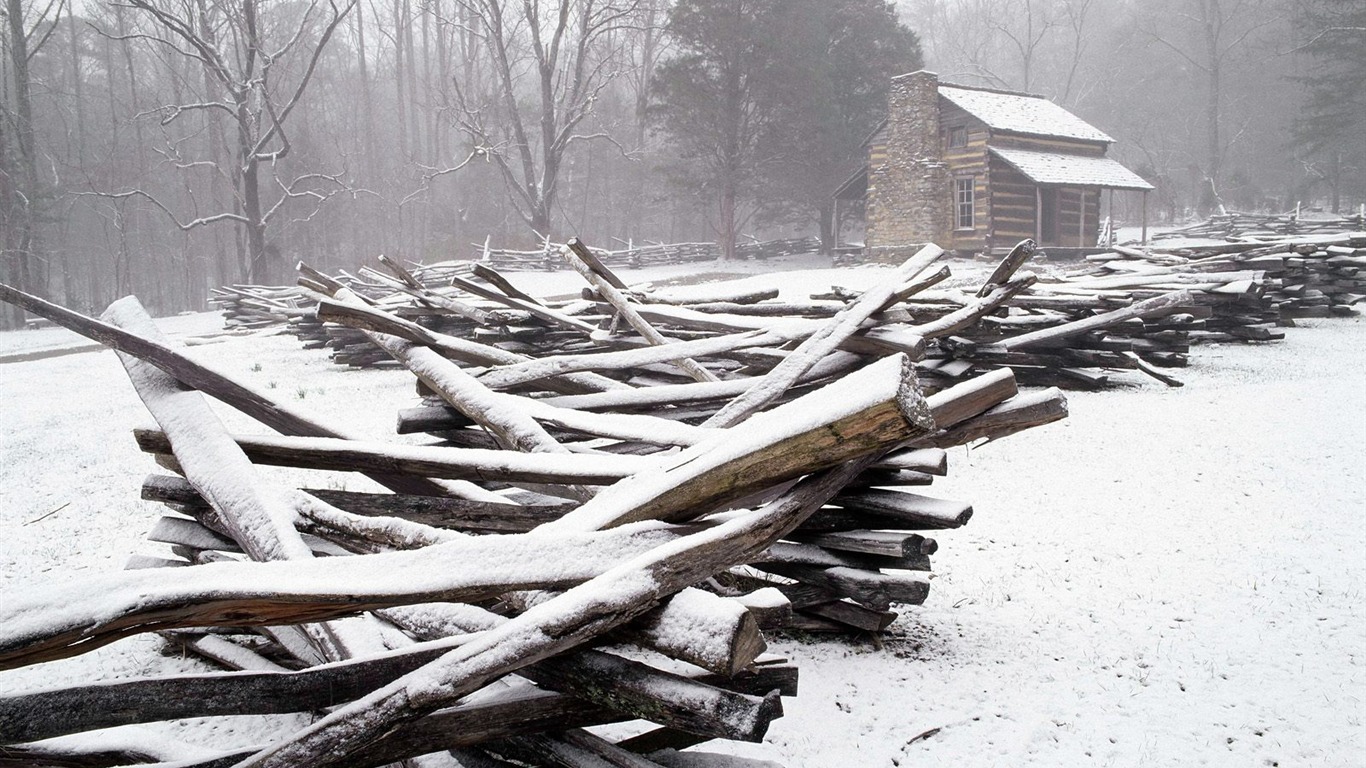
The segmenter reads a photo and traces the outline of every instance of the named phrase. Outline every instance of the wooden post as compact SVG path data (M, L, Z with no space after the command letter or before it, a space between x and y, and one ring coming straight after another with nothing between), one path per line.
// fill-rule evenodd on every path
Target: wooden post
M841 200L837 196L834 200L832 218L833 216L832 227L832 249L838 249L841 241L841 221L840 210ZM832 254L836 251L832 250Z
M1038 243L1043 243L1042 232L1042 193L1041 188L1037 184L1035 187L1036 206L1035 213L1035 241Z
M1114 193L1115 191L1112 187L1108 192L1107 218L1111 220L1110 232L1106 247L1113 246L1117 241L1117 235L1114 224Z
M1148 190L1142 191L1142 229L1141 242L1146 245L1148 241Z
M1082 248L1086 247L1085 229L1085 214L1089 196L1085 187L1079 189L1079 210L1078 233L1078 248Z

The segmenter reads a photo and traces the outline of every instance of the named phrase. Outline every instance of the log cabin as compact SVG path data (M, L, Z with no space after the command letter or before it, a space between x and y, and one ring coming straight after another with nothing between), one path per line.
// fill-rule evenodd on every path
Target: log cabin
M865 258L896 261L928 241L963 254L990 253L1031 237L1044 248L1067 249L1095 247L1101 226L1102 192L1129 189L1145 193L1155 187L1105 154L1114 139L1068 111L1039 95L940 83L936 73L919 71L893 78L889 93L888 116L863 145L863 165L835 191L836 238L841 217L851 202L864 202Z

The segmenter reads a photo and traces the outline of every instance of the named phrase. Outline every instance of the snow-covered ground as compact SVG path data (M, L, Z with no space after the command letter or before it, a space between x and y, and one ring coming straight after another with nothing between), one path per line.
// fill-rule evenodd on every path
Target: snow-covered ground
M728 745L725 749L791 766L1366 766L1366 500L1366 319L1307 321L1274 346L1199 347L1180 390L1145 382L1105 393L1071 393L1071 418L986 447L952 452L950 475L928 492L973 501L976 514L966 529L941 534L935 586L925 606L907 611L883 641L781 640L774 646L802 667L802 689L762 745ZM32 589L65 573L116 570L130 554L158 552L143 540L160 507L137 499L141 478L155 466L136 449L129 431L150 422L112 352L96 350L0 365L0 593ZM288 337L257 334L190 347L194 355L327 421L376 438L391 439L394 412L414 400L411 376L404 371L346 371ZM78 658L0 674L0 690L15 691L91 679L191 669L195 662L157 655L158 640L135 637ZM863 288L885 274L879 267L832 271L817 261L789 260L785 286L795 294L836 285ZM192 741L268 739L272 726L261 718L235 718L208 731L191 723L150 727L153 731ZM0 358L83 345L55 330L0 333ZM517 275L517 282L540 294L573 293L572 275ZM217 325L202 315L167 320L171 334L203 334ZM628 275L628 280L663 280L711 271L705 266ZM253 429L245 418L224 410L234 429ZM337 476L329 482L359 489L361 481Z

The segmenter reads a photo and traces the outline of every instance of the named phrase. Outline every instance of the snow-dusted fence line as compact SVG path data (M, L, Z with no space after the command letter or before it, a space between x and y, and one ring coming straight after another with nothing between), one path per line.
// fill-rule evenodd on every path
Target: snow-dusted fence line
M1275 325L1300 318L1356 315L1355 305L1366 299L1366 231L1338 232L1326 234L1250 238L1244 241L1210 245L1137 248L1117 247L1114 252L1087 257L1096 266L1086 274L1074 275L1071 285L1102 290L1152 291L1179 284L1204 293L1213 312L1203 328L1191 330L1193 339L1209 341L1269 340L1282 337Z
M613 329L631 329L647 344L660 347L652 328L671 339L690 339L689 353L711 356L708 366L725 371L766 370L786 354L776 347L803 338L862 296L839 288L805 300L779 299L778 288L725 289L691 286L681 291L623 284L592 250L577 243L560 251L588 282L580 300L540 301L517 289L506 276L485 265L475 265L469 278L452 277L450 287L424 287L391 262L385 262L397 279L363 267L358 278L334 279L303 266L300 286L320 298L318 313L291 319L290 326L307 346L331 346L334 362L357 367L392 364L392 357L370 341L351 316L361 310L340 307L326 299L329 284L350 289L369 303L421 324L415 332L449 356L473 365L524 366L488 375L530 377L547 365L585 364L579 377L592 377L594 366L621 367L672 364L667 357L645 360L651 353L639 351L619 362L598 353L637 342ZM1140 305L1137 315L1125 308L1136 301L1122 292L1044 291L1033 273L1015 274L1034 251L1028 240L1012 251L981 291L928 290L949 277L948 267L937 265L901 288L884 308L865 317L862 327L839 343L846 362L904 351L920 361L921 372L943 387L968 375L1014 364L1033 383L1100 387L1109 381L1104 369L1141 370L1168 381L1153 365L1183 365L1187 347L1183 327L1159 316L1193 308L1160 302ZM685 380L709 385L685 396L715 399L733 396L735 383L716 382L684 360ZM1008 334L1053 327L1033 352L1007 351L994 344ZM396 294L372 299L353 287L355 279L399 287L404 303L395 302ZM590 386L556 393L588 395L596 389ZM1114 336L1133 337L1122 349L1115 349ZM597 390L623 385L599 378ZM552 354L553 362L533 362ZM834 357L821 365L837 365Z
M1173 385L1180 383L1168 369L1186 366L1192 343L1270 341L1284 337L1279 326L1297 318L1348 315L1366 291L1366 275L1357 274L1361 235L1341 234L1253 240L1209 246L1140 249L1122 246L1088 258L1094 265L1062 274L1016 274L1034 251L1022 244L1001 262L1004 270L987 281L989 291L921 290L869 320L877 326L844 343L844 351L865 355L902 350L920 358L921 375L943 383L1008 364L1028 383L1092 388L1107 386L1117 372L1138 371ZM519 354L563 357L606 348L592 337L594 328L633 327L646 319L671 338L719 337L713 344L727 345L727 337L743 333L784 333L834 315L859 294L838 289L806 299L778 298L778 288L710 292L696 286L681 291L640 286L609 286L620 294L615 305L590 281L580 300L551 302L531 298L491 266L474 264L466 276L450 275L443 285L429 286L386 259L393 276L366 268L336 280L374 304L438 333L498 347L502 359L478 363L508 365ZM295 309L279 314L308 347L331 347L334 362L350 366L393 365L392 358L345 322L324 322L317 313ZM303 274L299 291L317 301L323 276ZM931 284L947 279L945 268L924 277ZM729 366L740 362L740 352L711 351L729 358ZM583 250L604 270L599 251Z
M640 246L632 245L620 250L593 249L596 257L604 264L612 268L670 265L718 260L722 254L720 245L712 242L698 243L652 243ZM476 247L477 258L483 263L496 269L515 270L560 270L565 265L559 255L562 244L547 242L542 248L535 250L519 250L491 248L486 245ZM735 257L744 260L761 260L819 252L821 247L820 238L811 237L737 243Z
M1327 234L1366 230L1366 211L1351 215L1328 218L1304 218L1297 211L1283 214L1269 214L1234 212L1211 215L1207 220L1184 227L1153 234L1152 240L1183 238L1242 238L1275 237Z
M150 631L237 672L83 685L0 698L0 739L7 759L98 764L139 759L118 736L90 733L77 742L28 742L137 722L334 708L328 716L276 743L187 751L179 765L376 765L438 750L565 764L659 765L641 753L719 738L759 740L795 688L795 669L765 661L759 625L885 628L890 604L923 602L933 540L912 532L956 527L967 521L971 507L903 492L944 472L943 446L1002 436L1065 416L1065 401L1056 390L1019 397L1010 371L997 371L925 397L909 356L895 353L851 371L838 347L889 301L919 285L938 249L911 260L888 286L867 292L840 314L786 340L800 343L766 373L736 380L748 385L701 426L638 414L598 414L491 389L446 355L503 369L522 391L615 394L641 389L594 372L563 370L532 378L520 354L435 333L363 300L339 282L311 273L334 317L345 317L493 440L490 448L412 447L357 441L184 356L159 335L134 299L119 301L97 322L0 285L0 297L116 348L160 429L139 434L140 445L178 475L149 477L143 493L176 511L155 525L151 538L172 544L169 558L136 558L138 569L50 586L27 585L0 602L0 667L39 663L88 651L124 636ZM257 472L258 463L361 472L395 492L351 493L283 487ZM609 631L614 640L697 665L708 674L683 675L608 652L583 650ZM208 410L202 391L284 433L272 438L231 436ZM576 728L636 717L658 726L616 744ZM582 264L606 302L626 303L610 271L588 259ZM708 361L696 345L663 359ZM573 318L547 308L537 314L575 327ZM636 332L650 339L649 321L636 315ZM691 375L715 377L700 361Z

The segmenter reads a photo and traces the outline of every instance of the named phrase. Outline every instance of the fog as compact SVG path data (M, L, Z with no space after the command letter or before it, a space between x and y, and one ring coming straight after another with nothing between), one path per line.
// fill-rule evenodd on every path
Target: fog
M330 0L130 0L123 2L4 0L3 59L0 63L0 280L78 309L97 310L120 295L135 293L156 312L203 309L208 288L231 283L288 283L299 259L330 272L384 255L421 262L476 257L481 246L527 247L576 235L605 248L645 242L714 241L815 234L831 243L830 195L858 160L857 149L882 116L889 77L927 67L949 82L1031 92L1053 99L1116 139L1109 153L1158 187L1150 203L1153 222L1181 222L1216 211L1356 210L1366 199L1366 143L1359 121L1366 112L1366 7L1358 0L738 0ZM22 321L11 309L0 326Z

